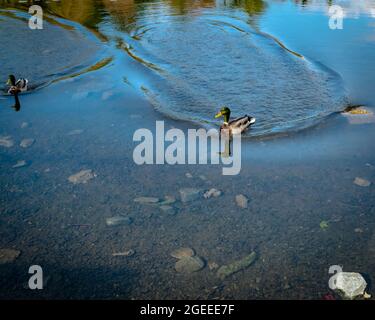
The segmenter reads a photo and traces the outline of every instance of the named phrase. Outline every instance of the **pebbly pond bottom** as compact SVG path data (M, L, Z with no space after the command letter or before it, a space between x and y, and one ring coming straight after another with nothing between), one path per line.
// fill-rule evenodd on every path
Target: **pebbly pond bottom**
M373 183L375 178L374 125L372 116L360 118L346 117L339 113L349 103L365 103L370 112L375 102L367 85L373 81L372 64L362 65L363 60L371 61L375 50L369 39L372 30L371 19L362 11L359 19L348 20L345 36L332 34L328 26L324 3L304 7L291 3L248 1L229 5L207 2L140 2L82 1L80 5L66 1L45 6L46 11L74 27L65 43L77 68L69 69L63 59L45 59L49 64L29 69L29 78L42 79L52 67L63 70L63 78L48 78L41 88L20 96L21 111L12 110L13 97L2 96L0 100L0 250L0 298L5 299L35 298L178 299L322 299L328 292L329 266L341 265L345 271L361 272L371 284L375 273L375 209L373 185L353 183L357 177ZM164 120L166 128L188 129L216 125L211 119L222 103L230 105L235 115L250 113L256 115L260 122L249 133L242 146L242 170L238 176L223 176L220 165L160 165L138 166L133 162L133 133L140 128L155 129L155 120ZM43 266L46 289L36 292L27 289L28 268L35 264ZM185 203L181 195L187 187L203 192L216 188L221 194L207 199L201 195ZM26 31L7 14L0 22L12 24L20 39ZM249 261L236 272L223 276L221 267L237 265ZM302 17L304 26L313 25L321 31L318 35L307 27L308 46L300 25ZM175 251L181 248L191 248L196 256L181 263L180 255L191 255L191 250ZM18 16L24 8L17 5L10 11ZM87 169L82 184L76 174ZM94 45L92 49L80 44L85 41ZM52 38L46 32L38 41ZM280 137L272 138L268 133L279 133ZM352 46L361 46L359 54ZM40 59L31 55L27 59Z

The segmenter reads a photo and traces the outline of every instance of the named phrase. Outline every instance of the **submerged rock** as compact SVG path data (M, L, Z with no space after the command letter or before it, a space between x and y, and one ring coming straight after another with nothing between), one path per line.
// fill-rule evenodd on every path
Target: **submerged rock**
M132 119L138 119L142 118L142 116L138 114L131 114L130 117Z
M195 201L201 197L202 192L200 189L192 188L184 188L179 190L181 201L183 203Z
M79 135L83 133L85 131L81 129L75 129L77 130L73 130L69 132L68 133L67 135L71 136L75 135Z
M160 201L159 198L153 197L137 197L139 198L135 198L134 201L135 202L142 204L155 204L159 202Z
M325 230L329 228L329 222L325 220L322 220L319 225L322 230Z
M211 271L217 270L219 267L219 265L215 262L210 262L209 261L208 266Z
M91 170L83 170L69 177L68 179L71 183L76 184L85 184L90 180L96 177L97 175Z
M363 295L363 298L366 299L371 299L372 297L370 293L369 295L366 291Z
M252 253L240 260L238 260L228 265L221 266L218 270L217 272L217 276L222 280L223 280L229 276L244 269L248 267L255 261L257 257L256 252L252 252Z
M35 139L23 139L20 144L20 147L24 148L28 148L32 146L35 142Z
M164 198L165 200L161 202L160 201L160 205L167 205L174 204L176 202L176 198L172 196L166 195Z
M170 215L175 215L176 213L176 209L174 207L167 205L163 205L161 206L160 207L161 211Z
M365 290L367 286L367 283L361 274L352 272L341 272L337 274L336 281L336 289L343 293L345 299L353 299L357 297L365 295Z
M237 195L235 199L237 206L244 209L248 207L248 198L245 196L241 194L239 195Z
M192 174L191 173L187 173L184 175L188 178L193 178Z
M9 249L0 249L0 265L3 264L10 263L16 260L20 254L21 252L17 250Z
M214 188L211 189L206 192L205 191L204 198L208 199L212 197L217 198L215 197L220 197L222 193L221 191Z
M0 146L4 147L9 148L13 147L14 143L14 142L11 137L12 136L0 136Z
M196 256L195 252L192 248L184 247L185 248L180 248L175 250L171 252L171 256L179 260L179 261L176 262L175 266L175 270L180 273L191 273L196 272L204 268L205 267L205 263L203 259L198 256Z
M180 273L193 273L198 271L204 268L205 267L205 263L200 257L196 256L191 256L193 257L185 257L176 262L175 266L175 270Z
M195 256L195 252L193 249L186 247L184 248L180 248L173 251L172 251L170 255L175 258L177 259L181 259L189 257L191 257Z
M11 167L14 168L21 168L27 166L27 162L24 160L18 160L16 164Z
M117 257L122 256L126 257L130 257L134 255L135 253L136 252L132 249L128 250L124 252L121 252L113 253L112 256Z
M28 127L29 127L29 123L25 122L23 122L20 127L20 128L24 129Z
M367 180L362 178L356 177L353 183L359 186L364 187L369 187L371 184L371 182Z
M130 217L118 216L113 216L115 217L107 218L106 221L106 225L109 226L117 226L126 225L130 225L133 221Z

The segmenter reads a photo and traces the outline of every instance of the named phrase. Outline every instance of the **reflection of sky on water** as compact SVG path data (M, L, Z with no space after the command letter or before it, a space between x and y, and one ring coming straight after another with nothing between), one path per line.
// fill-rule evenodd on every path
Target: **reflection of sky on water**
M324 64L339 73L344 80L351 102L355 104L362 104L375 105L375 93L372 87L374 82L375 66L371 61L375 60L374 33L374 27L375 19L366 13L375 1L366 1L359 5L359 1L332 1L332 4L344 3L355 12L354 8L362 8L362 14L356 18L350 18L347 13L342 30L333 30L329 28L329 17L326 10L328 8L327 1L308 1L306 6L301 6L301 1L298 2L297 8L298 14L296 14L296 2L289 1L283 2L269 1L267 10L260 20L259 25L260 29L277 37L290 48Z
M325 12L329 15L329 7L332 5L338 5L342 7L344 11L345 16L352 18L357 18L363 15L366 16L366 15L370 16L375 17L375 0L338 0L334 1L318 0L312 0L302 4L309 10L317 10ZM299 3L302 1L295 1Z

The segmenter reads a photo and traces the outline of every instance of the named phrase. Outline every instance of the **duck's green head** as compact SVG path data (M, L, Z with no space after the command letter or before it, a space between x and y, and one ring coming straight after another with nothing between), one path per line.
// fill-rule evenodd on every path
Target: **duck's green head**
M228 123L229 121L230 116L231 112L229 108L227 107L222 107L222 108L219 113L218 112L215 116L215 118L218 118L222 116L224 117L224 122Z
M14 75L9 75L8 79L7 84L13 86L16 84L16 79Z

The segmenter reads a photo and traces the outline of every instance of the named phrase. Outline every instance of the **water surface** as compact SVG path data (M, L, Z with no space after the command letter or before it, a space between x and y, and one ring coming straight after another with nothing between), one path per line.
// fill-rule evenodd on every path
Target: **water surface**
M0 96L0 136L12 139L13 147L0 147L0 247L22 252L14 262L0 265L0 298L5 299L29 298L187 299L322 299L328 293L334 294L328 287L330 265L342 265L345 271L361 272L373 284L375 271L375 197L373 184L365 189L352 183L357 176L375 183L374 123L353 125L338 112L348 104L365 104L371 111L374 104L374 71L373 17L368 13L374 2L358 7L357 1L345 1L345 8L357 8L346 18L343 31L328 29L327 1L154 1L65 1L40 3L58 24L47 21L46 30L31 36L38 45L28 43L26 25L8 14L0 16L0 27L9 26L17 43L7 35L1 41L1 59L8 73L30 73L31 82L45 85L20 97L21 109L16 114L12 97ZM247 113L257 116L259 122L248 134L263 139L243 139L242 169L238 177L221 176L221 166L137 166L132 159L134 131L140 128L155 129L155 120L164 120L167 128L191 129L214 124L211 119L222 104L230 105L235 116ZM174 268L176 261L169 253L180 247L192 247L207 263L201 271L191 274L178 274ZM227 265L244 257L254 250L259 256L252 266L222 280L216 274L215 265ZM217 188L223 192L221 197L184 204L179 199L179 190L187 187L204 189ZM141 205L133 200L142 196L163 198L167 195L177 197L174 216L155 207ZM46 283L45 289L37 292L25 289L31 263L43 266ZM2 12L24 15L28 4L16 1L0 1ZM67 178L89 168L97 175L86 184L74 185ZM106 219L118 215L131 218L132 224L113 228L106 226ZM249 198L247 209L237 208L235 198L240 193ZM20 146L22 139L35 139L33 146L25 149ZM132 249L135 253L130 257L112 255ZM21 159L27 163L23 168L13 168ZM44 45L51 50L51 56L43 55ZM69 40L60 43L52 34ZM320 227L322 220L329 224L327 230ZM277 139L267 135L274 132L280 133ZM61 24L74 28L67 31Z
M17 10L1 10L0 13L2 28L0 30L0 36L2 40L0 43L0 51L3 52L2 59L2 72L0 76L0 87L1 91L5 92L5 84L9 74L13 74L17 77L23 77L28 79L30 83L30 89L34 89L58 80L69 77L82 72L102 59L104 59L105 47L95 35L79 24L62 19L47 17L43 25L43 30L33 30L28 27L29 20L29 15Z

